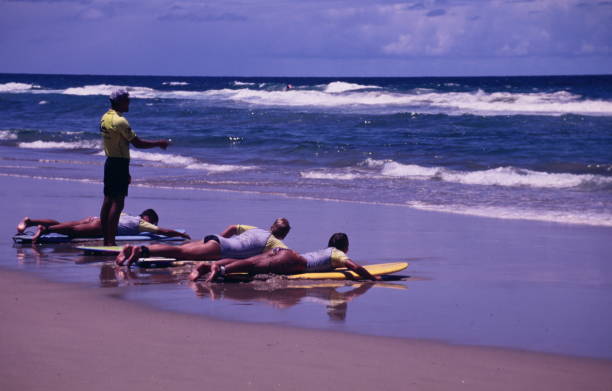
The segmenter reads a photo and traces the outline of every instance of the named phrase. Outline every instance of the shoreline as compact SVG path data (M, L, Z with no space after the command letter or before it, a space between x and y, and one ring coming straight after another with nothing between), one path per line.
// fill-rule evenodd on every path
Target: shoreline
M504 221L414 210L400 207L290 199L279 197L225 193L222 198L216 191L181 191L135 187L127 200L127 211L132 213L153 206L160 212L162 226L187 229L194 239L221 230L229 223L247 223L264 227L275 217L287 216L294 227L286 243L299 251L320 248L332 231L345 231L351 236L351 256L365 264L404 260L411 264L406 273L416 278L398 283L409 289L372 289L366 293L352 293L347 287L281 290L234 289L218 283L217 300L205 293L199 297L176 277L171 281L159 274L136 271L131 282L118 279L97 260L82 256L70 246L39 246L35 252L32 248L11 246L14 224L2 225L0 238L2 266L33 272L54 281L83 283L99 287L108 271L117 286L137 285L123 291L126 300L181 314L192 314L239 322L272 323L307 329L349 332L353 334L437 341L469 346L486 346L583 357L612 359L612 342L608 337L612 318L607 311L611 302L609 278L612 269L605 256L610 247L607 241L610 229L590 226L572 227L538 222ZM99 187L84 183L67 183L60 187L49 181L4 177L2 193L6 200L3 208L7 221L17 221L25 215L75 219L95 213L99 200ZM359 298L334 308L332 304L349 295Z
M134 390L164 389L191 385L230 388L307 390L312 388L329 389L333 385L358 389L396 389L410 385L417 389L440 390L463 386L476 390L505 389L606 390L612 386L612 361L493 348L453 345L429 341L367 336L280 326L223 321L185 314L172 313L117 298L117 288L99 290L45 281L18 271L3 271L0 275L0 304L6 320L2 324L3 355L0 359L0 384L3 389L37 390L82 387L93 390L130 386Z
M286 199L295 201L332 202L361 205L406 208L414 211L446 215L464 216L470 218L479 218L503 221L522 221L546 224L557 224L561 226L577 227L612 228L612 221L607 220L596 222L582 219L575 214L572 221L564 221L565 216L559 212L550 210L545 211L529 210L522 211L525 215L511 214L517 211L512 208L505 208L469 207L461 209L455 209L453 205L447 206L437 206L414 202L392 202L357 200L309 196L270 191L257 191L253 190L207 187L158 185L142 183L134 183L129 185L132 190L138 188L145 190L204 192L235 194L239 196L255 196ZM32 176L24 174L18 174L0 173L0 177L35 180L65 182L94 185L101 185L102 181L98 179L58 177Z

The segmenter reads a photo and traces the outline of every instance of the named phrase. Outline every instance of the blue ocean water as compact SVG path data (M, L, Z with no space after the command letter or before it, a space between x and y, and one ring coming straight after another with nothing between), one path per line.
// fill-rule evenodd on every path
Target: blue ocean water
M174 144L167 150L132 150L133 185L193 189L199 188L277 194L289 196L402 205L406 207L500 218L541 220L560 223L612 226L612 76L425 78L284 78L93 76L0 74L0 175L51 178L59 180L101 181L103 161L98 126L100 117L108 108L108 94L119 86L128 88L133 99L127 118L140 138L171 138Z

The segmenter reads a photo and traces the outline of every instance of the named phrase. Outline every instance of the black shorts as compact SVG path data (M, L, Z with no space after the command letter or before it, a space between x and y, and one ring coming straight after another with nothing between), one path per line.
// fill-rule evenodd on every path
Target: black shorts
M130 160L125 158L119 158L107 157L104 168L104 195L110 197L126 197L128 194L128 188L131 181L131 177L129 171L129 166Z

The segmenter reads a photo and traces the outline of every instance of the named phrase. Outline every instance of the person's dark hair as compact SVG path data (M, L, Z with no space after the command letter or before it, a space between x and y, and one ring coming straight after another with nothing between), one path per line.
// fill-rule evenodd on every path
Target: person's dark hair
M159 217L157 213L152 209L147 209L140 214L140 218L141 217L147 216L148 217L151 224L157 225L159 221Z
M285 218L279 218L274 221L274 222L270 230L272 234L276 237L280 239L284 239L287 235L289 232L291 228L289 223L287 219Z
M344 233L334 233L330 238L328 243L328 247L333 247L344 252L348 251L349 243L348 236Z

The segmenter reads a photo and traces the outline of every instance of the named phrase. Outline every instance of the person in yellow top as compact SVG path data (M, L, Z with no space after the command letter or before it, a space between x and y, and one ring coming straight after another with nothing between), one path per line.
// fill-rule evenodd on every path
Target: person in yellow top
M115 260L117 264L129 266L141 257L147 258L152 256L173 258L179 260L213 260L223 258L247 258L257 254L268 252L275 248L288 248L282 241L289 232L291 228L287 219L283 218L277 218L268 230L245 225L230 225L219 235L209 235L198 241L189 242L179 246L160 244L148 246L125 246Z
M165 150L170 145L170 140L160 140L152 141L140 139L131 128L123 113L128 112L130 101L128 90L118 88L109 95L111 108L101 117L100 128L106 159L104 170L104 200L100 212L104 241L104 245L116 245L115 240L119 218L124 207L124 200L128 193L128 188L131 181L129 170L130 157L129 144L137 148L144 149L158 147Z
M210 265L205 263L197 266L189 276L190 280L196 280L206 272L211 271L205 282L210 282L218 276L222 276L229 273L273 274L295 274L311 272L326 272L341 267L345 267L357 273L360 278L377 281L381 277L371 275L367 270L346 256L349 246L348 236L344 233L335 233L330 237L327 248L313 252L301 254L286 248L276 248L271 251L245 259L222 259Z

